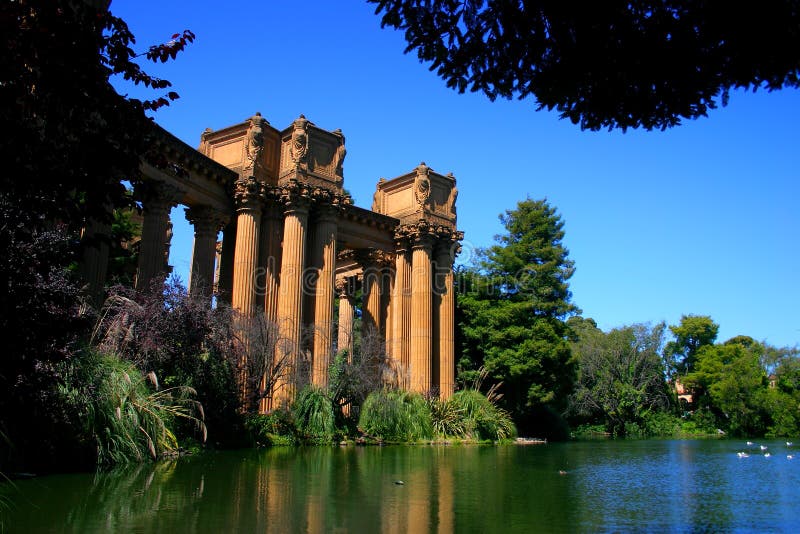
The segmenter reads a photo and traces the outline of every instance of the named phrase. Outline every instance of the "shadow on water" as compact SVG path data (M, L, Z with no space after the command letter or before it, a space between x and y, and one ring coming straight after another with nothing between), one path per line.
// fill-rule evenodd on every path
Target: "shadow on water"
M799 522L794 506L800 496L800 459L792 463L782 453L766 459L760 453L743 460L736 457L738 443L727 441L604 441L533 446L425 446L273 448L268 450L219 452L106 473L78 475L59 475L21 482L6 527L10 532L254 532L449 532L704 531L754 530L791 531Z

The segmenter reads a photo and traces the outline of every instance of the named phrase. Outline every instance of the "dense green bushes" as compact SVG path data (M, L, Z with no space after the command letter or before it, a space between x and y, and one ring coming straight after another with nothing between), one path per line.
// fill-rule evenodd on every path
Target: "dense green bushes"
M396 442L410 442L431 439L433 435L433 426L430 410L424 398L420 394L397 390L384 390L374 391L369 395L361 408L359 427L368 436L385 441Z
M204 440L206 431L203 419L202 406L193 399L195 391L185 386L159 389L155 373L143 374L131 363L112 355L102 355L90 351L71 363L65 373L66 381L60 388L63 400L77 416L81 424L79 435L83 442L96 448L98 465L106 466L134 461L141 461L149 457L155 459L178 448L178 440L175 434L175 425L180 420L191 420Z

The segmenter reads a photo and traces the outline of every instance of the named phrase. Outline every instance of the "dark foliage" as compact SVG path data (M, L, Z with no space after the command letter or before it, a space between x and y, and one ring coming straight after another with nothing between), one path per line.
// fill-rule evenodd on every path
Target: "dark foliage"
M487 0L368 0L377 5L376 13L382 15L382 25L404 30L408 45L406 52L413 50L454 89L484 92L489 98L534 97L540 109L556 110L583 129L668 128L679 124L683 118L694 119L727 102L730 88L765 88L769 90L800 86L800 4L795 0L762 1L756 6L715 1L577 2L554 1L538 2Z
M69 442L70 418L53 399L61 380L55 366L72 356L86 332L79 291L67 269L80 257L79 231L91 219L110 225L113 209L132 205L122 181L136 182L141 156L147 148L150 123L143 110L157 108L178 97L175 93L160 94L152 101L143 102L121 97L108 81L114 75L162 92L170 83L148 76L136 62L137 53L131 48L135 42L124 21L112 15L106 2L94 0L19 0L0 3L0 130L4 135L0 153L4 168L0 178L0 338L5 343L0 360L0 428L12 444L12 454L2 454L24 468L53 468L57 459L54 451L65 452L63 441ZM151 61L161 61L178 53L194 36L189 31L140 55Z

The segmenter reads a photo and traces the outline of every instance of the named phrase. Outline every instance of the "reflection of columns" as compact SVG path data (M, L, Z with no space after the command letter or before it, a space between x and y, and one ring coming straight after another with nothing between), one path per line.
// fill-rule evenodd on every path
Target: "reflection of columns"
M420 232L412 244L411 325L410 375L411 379L410 390L425 393L431 389L432 351L432 337L431 332L432 302L431 254L432 240L430 235Z
M276 353L276 358L283 361L276 361L276 364L286 365L286 372L279 378L276 391L279 404L287 404L295 395L295 382L294 378L300 352L302 304L302 279L305 262L306 237L308 214L308 199L294 192L285 195L286 208L285 212L283 245L278 304L278 321L280 332L280 338Z
M395 368L399 370L399 387L408 388L405 378L409 368L408 356L409 352L408 335L410 324L410 301L409 297L411 272L408 255L408 242L404 240L399 240L396 247L395 266L395 278L391 304L392 308L391 343L392 347L391 356L394 362Z
M216 256L216 249L217 235L221 227L225 222L225 217L218 211L208 206L189 207L185 211L187 220L194 226L194 242L189 287L190 293L197 295L203 295L210 299L213 288L214 267Z
M314 250L321 254L317 279L315 295L313 369L312 380L315 385L323 387L327 386L332 346L335 263L336 259L337 208L333 206L323 206L320 211L315 233Z
M437 281L436 288L439 306L436 314L438 319L438 345L439 379L438 383L440 398L445 399L449 398L454 393L454 375L455 371L454 352L454 307L455 303L453 283L453 242L446 240L439 243L436 256Z
M278 316L278 299L281 253L281 246L283 231L282 223L283 219L280 206L270 203L265 210L262 217L260 253L261 257L260 267L263 271L263 277L260 277L261 285L258 291L263 292L264 300L263 304L265 317L269 324L277 324Z
M348 350L348 360L352 359L353 345L353 328L354 312L353 289L350 283L350 279L342 279L337 282L336 286L339 297L338 341L337 346L337 351Z
M143 220L136 286L136 290L147 290L154 280L164 275L168 267L166 259L168 255L167 233L170 225L169 217L171 208L177 201L179 190L172 186L159 182L148 182L142 199L143 209Z
M261 211L259 191L259 183L253 178L238 180L235 185L235 197L237 209L237 225L232 298L232 307L247 316L252 316L255 311L255 273L257 266Z

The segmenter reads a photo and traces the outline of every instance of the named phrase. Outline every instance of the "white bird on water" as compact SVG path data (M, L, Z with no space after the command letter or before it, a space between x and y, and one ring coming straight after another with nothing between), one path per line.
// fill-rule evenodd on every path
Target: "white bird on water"
M751 441L747 441L746 444L748 446L752 446L755 444Z
M771 453L768 452L764 454L764 457L767 458L771 457Z
M793 442L787 441L786 444L787 447L789 447L793 446Z
M738 452L737 455L740 458L745 458L750 457L748 456L750 455L745 452Z
M762 445L760 445L760 450L765 451L768 449L768 446Z
M795 457L794 456L790 454L788 455L787 456L787 460L791 460Z

